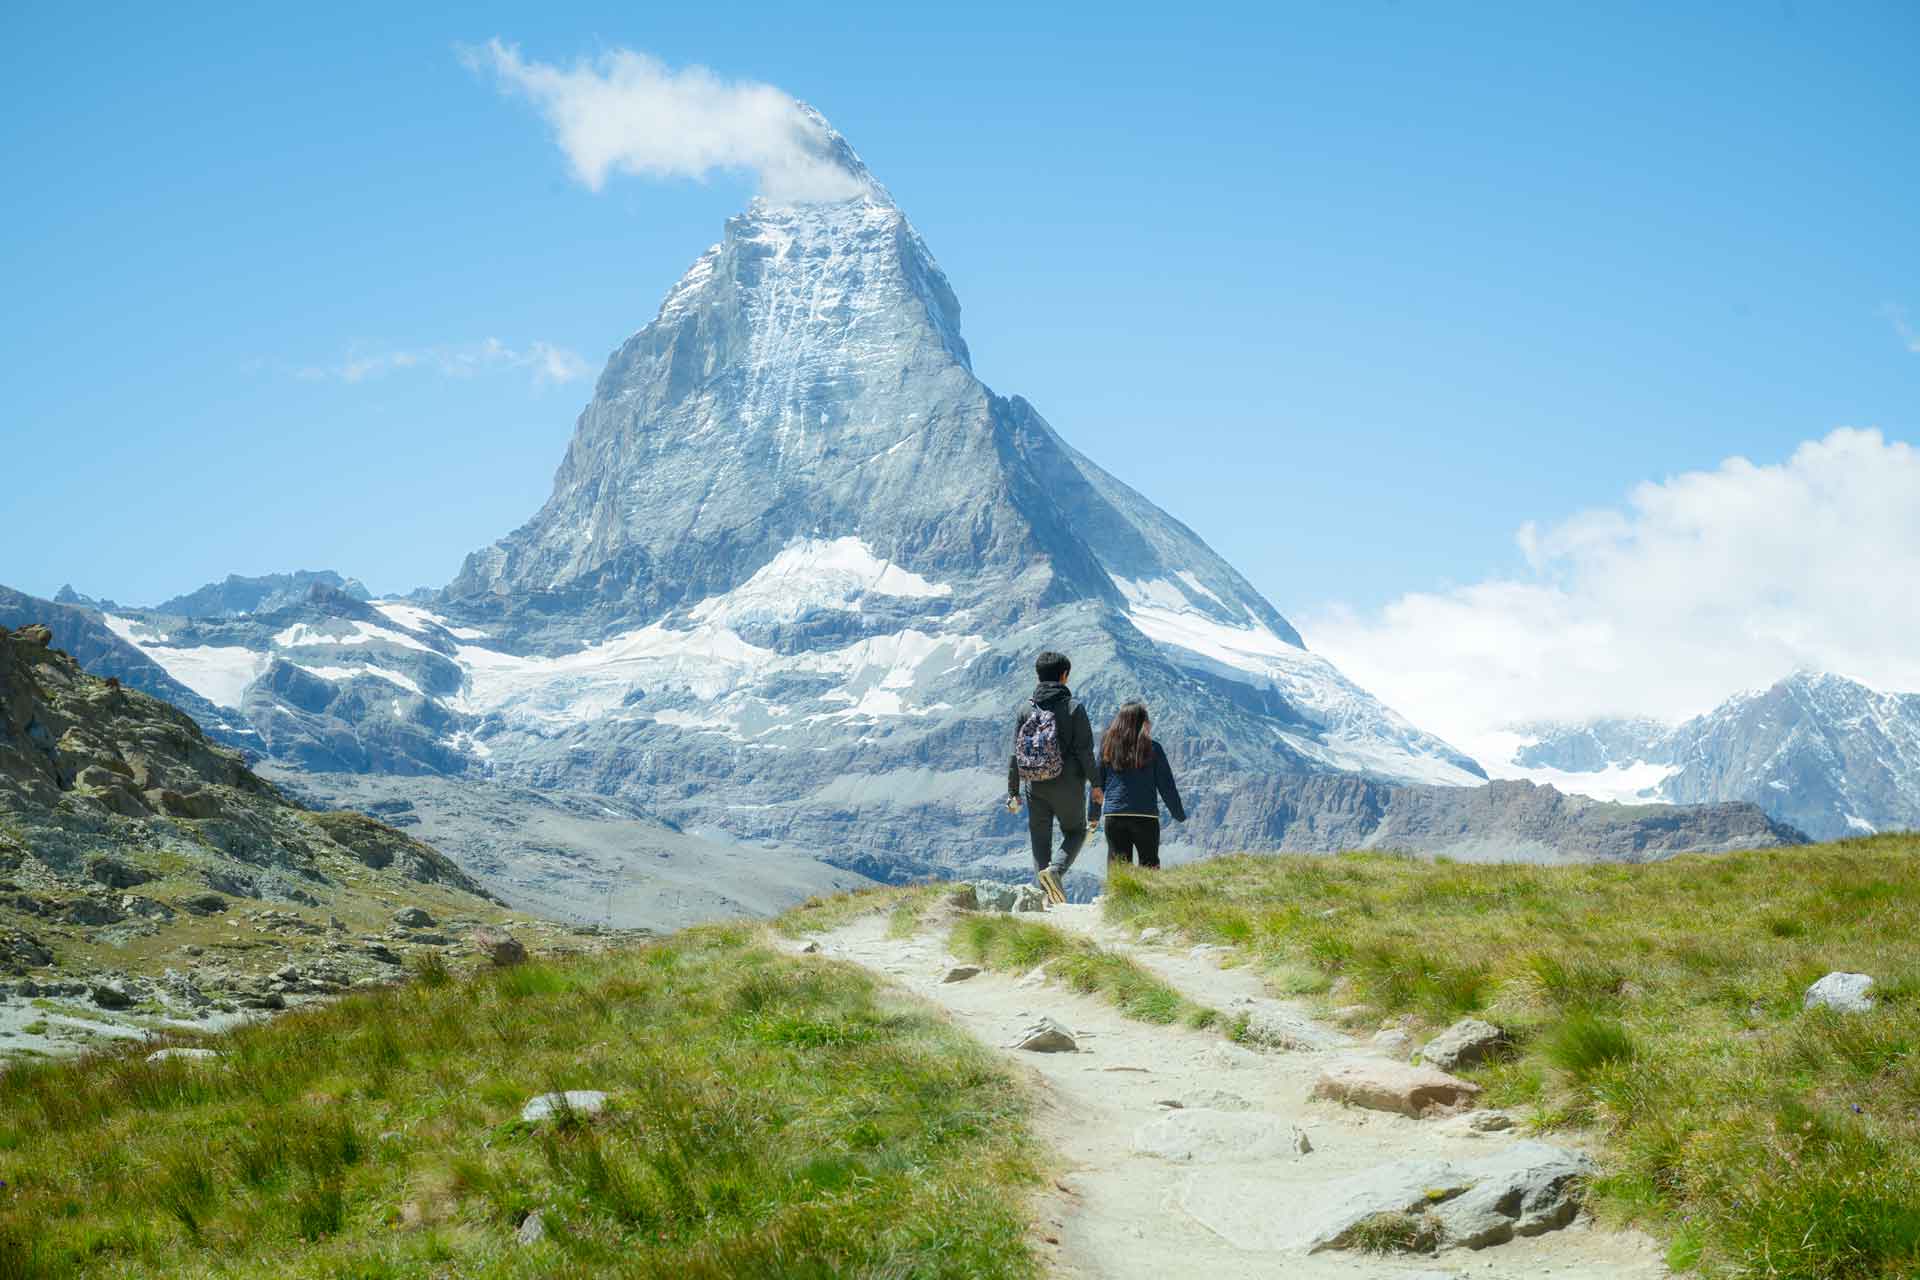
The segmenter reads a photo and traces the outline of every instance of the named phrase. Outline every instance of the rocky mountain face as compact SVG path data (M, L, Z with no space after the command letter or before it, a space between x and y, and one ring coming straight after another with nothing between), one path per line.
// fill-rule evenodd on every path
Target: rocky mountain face
M89 675L39 626L0 628L0 973L22 981L0 984L0 1052L67 1048L98 1034L138 1033L141 1017L203 1026L210 1016L283 1006L286 994L305 995L396 975L408 951L452 942L433 929L405 927L395 909L454 927L505 918L499 903L438 851L369 817L303 810L205 735L190 716L115 679Z
M1582 776L1638 779L1644 797L1682 805L1745 800L1774 818L1821 840L1920 827L1920 695L1883 693L1833 674L1800 672L1763 691L1739 695L1678 727L1642 720L1530 727L1532 742L1515 755L1516 765L1562 771L1561 786L1580 787Z
M974 375L956 295L917 231L837 134L831 145L864 194L834 203L752 205L669 291L656 317L614 352L577 424L548 501L525 526L472 556L435 600L363 600L341 587L188 618L159 611L98 610L88 618L250 734L249 745L280 763L328 773L486 778L535 791L610 796L684 833L757 849L801 849L878 879L1025 863L1023 826L1000 807L1013 707L1033 687L1032 658L1047 647L1072 655L1074 688L1101 724L1125 699L1144 698L1180 771L1199 839L1215 849L1282 845L1310 796L1337 794L1275 779L1360 779L1374 787L1479 784L1477 763L1388 709L1311 651L1283 616L1191 531L1073 448L1023 399L998 395Z
M1393 786L1358 777L1280 776L1263 783L1257 793L1237 795L1217 821L1240 836L1241 847L1311 852L1377 849L1449 856L1459 861L1553 863L1587 861L1648 862L1685 852L1716 852L1806 844L1806 836L1749 803L1719 803L1683 806L1602 802L1524 781L1496 781L1479 787Z
M345 578L330 569L250 577L231 575L223 582L210 584L151 608L151 613L192 618L230 618L259 613L269 613L305 602L316 586L364 602L371 595L359 580Z

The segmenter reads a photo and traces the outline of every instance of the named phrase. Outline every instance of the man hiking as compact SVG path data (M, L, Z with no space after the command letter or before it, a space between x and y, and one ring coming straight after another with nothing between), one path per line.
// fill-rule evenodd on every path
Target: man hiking
M1071 695L1067 685L1071 662L1062 654L1046 650L1035 661L1039 685L1018 711L1008 777L1008 808L1016 812L1021 802L1021 783L1025 783L1030 838L1038 883L1053 903L1066 902L1062 880L1088 838L1088 816L1102 801L1091 726L1085 707ZM1056 819L1063 833L1059 852L1051 853L1052 828ZM1090 805L1086 788L1093 785Z

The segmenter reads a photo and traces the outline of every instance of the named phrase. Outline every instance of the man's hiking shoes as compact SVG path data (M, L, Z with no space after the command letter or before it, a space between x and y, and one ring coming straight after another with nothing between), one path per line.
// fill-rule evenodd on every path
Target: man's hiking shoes
M1037 873L1036 878L1051 904L1062 905L1068 901L1059 879L1050 868L1042 868Z

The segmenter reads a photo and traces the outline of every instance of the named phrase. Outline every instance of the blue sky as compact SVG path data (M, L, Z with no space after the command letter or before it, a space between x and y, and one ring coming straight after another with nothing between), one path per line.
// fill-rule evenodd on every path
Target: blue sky
M625 48L779 86L823 109L908 210L957 287L977 372L998 391L1026 395L1068 439L1193 526L1296 621L1530 572L1514 533L1622 504L1635 484L1718 467L1731 454L1776 464L1839 426L1878 427L1890 443L1920 436L1920 6L1854 4L1287 4L1239 7L774 5L327 6L298 9L16 8L0 23L4 104L0 356L0 582L41 594L61 585L142 604L229 574L331 566L387 591L448 581L463 555L514 528L540 504L598 367L751 194L750 177L579 186L537 115L462 65L457 47L498 37L549 63Z

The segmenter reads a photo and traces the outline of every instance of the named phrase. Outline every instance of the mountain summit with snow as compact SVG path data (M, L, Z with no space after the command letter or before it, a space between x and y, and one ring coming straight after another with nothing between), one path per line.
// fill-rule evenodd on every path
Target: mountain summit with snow
M997 395L974 373L955 293L914 226L839 135L814 115L819 150L845 178L829 201L754 201L668 292L655 318L613 352L577 425L547 501L522 528L473 554L439 595L367 601L345 584L239 601L227 583L212 607L131 610L0 601L6 609L54 608L94 659L187 705L214 731L285 766L337 778L433 775L501 780L535 792L607 797L708 849L788 849L884 878L1027 866L1024 827L1001 807L1012 712L1044 647L1072 655L1074 688L1101 723L1125 699L1144 698L1180 771L1192 821L1181 833L1203 848L1319 847L1428 835L1449 849L1471 834L1479 857L1523 827L1535 855L1579 856L1597 832L1640 851L1722 846L1734 828L1669 826L1652 845L1632 812L1560 812L1525 788L1451 793L1484 780L1479 765L1387 708L1310 650L1284 617L1194 533L1065 442L1026 400Z

